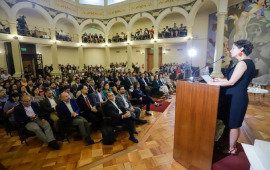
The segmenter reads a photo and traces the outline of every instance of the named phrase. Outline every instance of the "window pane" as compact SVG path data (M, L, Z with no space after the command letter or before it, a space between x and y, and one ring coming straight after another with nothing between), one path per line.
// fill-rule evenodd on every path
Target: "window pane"
M108 0L107 3L108 1L108 5L109 5L113 4L118 3L126 0Z
M79 0L79 3L82 4L95 5L104 6L104 0Z

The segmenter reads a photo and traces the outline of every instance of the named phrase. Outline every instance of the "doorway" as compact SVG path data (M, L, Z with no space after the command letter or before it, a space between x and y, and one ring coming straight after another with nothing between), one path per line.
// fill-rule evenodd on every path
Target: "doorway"
M154 57L154 48L148 48L147 51L147 68L148 70L152 70L154 67L154 59L153 61ZM159 47L159 53L158 68L159 66L159 69L162 64L162 47Z
M39 75L39 71L38 64L37 55L31 54L22 54L22 59L23 71L26 68L28 68L28 71L36 77L37 77L38 73Z

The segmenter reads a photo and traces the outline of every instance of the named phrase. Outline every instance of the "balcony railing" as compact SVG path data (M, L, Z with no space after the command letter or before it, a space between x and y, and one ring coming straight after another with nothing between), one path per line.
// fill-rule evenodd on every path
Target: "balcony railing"
M61 41L74 42L78 42L78 35L74 33L65 33L67 32L62 33L61 31L57 31L57 29L55 33L56 36L56 40Z
M31 25L26 25L25 27L21 27L17 26L18 35L23 36L39 38L49 39L51 38L50 33L50 29L48 28L39 27Z
M82 42L85 43L105 43L105 37L101 36L103 37L97 36L99 37L96 37L92 35L83 34L81 37L82 38Z

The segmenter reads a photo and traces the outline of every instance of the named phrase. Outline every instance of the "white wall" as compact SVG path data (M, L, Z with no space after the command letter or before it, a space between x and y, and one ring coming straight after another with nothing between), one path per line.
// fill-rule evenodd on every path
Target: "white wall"
M179 27L180 27L180 24L184 24L182 25L186 26L186 20L184 16L182 14L178 13L171 13L169 14L163 18L161 22L160 21L159 29L162 30L164 29L162 28L166 28L167 25L169 28L174 26L174 23L176 23L176 26Z
M137 30L138 29L142 29L143 32L145 29L145 28L150 29L151 29L153 25L154 25L150 19L146 18L141 18L137 20L132 27L131 31L134 35Z
M178 44L176 45L166 46L162 47L163 52L165 52L165 54L162 54L162 64L174 63L174 62L179 64L180 63L184 63L186 60L185 56L186 52L186 44ZM169 50L171 51L166 51Z
M105 66L105 50L104 48L102 49L85 48L84 48L84 52L85 64L88 65L101 65Z
M192 65L196 67L204 67L206 63L207 44L208 30L209 13L208 12L206 13L199 13L197 14L195 19L195 23L193 27L193 47L196 51L197 49L197 56L194 57L192 61ZM201 74L203 71L202 69L202 71Z
M126 34L127 30L126 32L126 28L124 24L120 22L119 23L115 23L111 28L109 34L109 38L112 38L112 36L116 35L117 32L120 36L121 32L122 32Z
M0 21L5 20L7 20L7 17L5 11L2 9L0 9ZM3 24L4 24L4 23L3 22Z

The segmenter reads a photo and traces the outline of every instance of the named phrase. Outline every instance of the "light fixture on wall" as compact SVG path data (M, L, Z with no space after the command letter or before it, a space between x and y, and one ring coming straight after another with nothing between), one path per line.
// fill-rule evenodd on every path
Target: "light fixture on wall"
M157 39L152 39L153 42L157 42Z
M141 54L144 54L144 52L141 52Z
M162 53L165 54L165 51Z
M192 37L185 37L186 40L190 40L194 38Z
M110 46L110 44L102 44L107 47L108 46Z
M53 42L54 44L58 44L60 42L55 40Z
M37 54L42 54L39 52L37 52Z
M20 39L20 36L15 35L11 37L15 39L17 40Z
M80 46L84 46L86 44L81 43L77 44Z
M126 42L127 45L132 43L129 41Z

